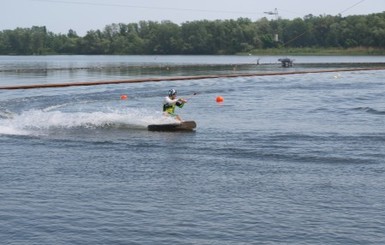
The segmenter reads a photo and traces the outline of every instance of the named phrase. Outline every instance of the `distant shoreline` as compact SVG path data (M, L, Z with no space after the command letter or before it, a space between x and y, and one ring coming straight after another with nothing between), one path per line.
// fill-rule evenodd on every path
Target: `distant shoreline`
M244 52L233 54L193 54L193 56L205 55L206 56L219 56L224 55L228 56L245 55L253 55L276 56L385 56L385 49L373 48L366 48L363 47L359 48L347 48L349 49L341 48L281 48L259 49L252 50L249 52ZM48 52L50 53L32 54L14 54L0 55L1 56L56 56L75 55L105 55L109 56L136 55L150 55L148 54L88 54L56 53ZM178 54L180 55L191 56L188 54ZM163 56L158 54L152 54L155 56ZM171 55L179 55L177 54L169 54ZM164 54L162 55L167 56L168 54Z
M303 56L380 56L385 55L385 49L371 48L367 48L361 47L359 48L350 48L346 49L342 48L280 48L262 49L258 49L250 51L249 54L254 55L280 55ZM246 53L241 53L244 54Z

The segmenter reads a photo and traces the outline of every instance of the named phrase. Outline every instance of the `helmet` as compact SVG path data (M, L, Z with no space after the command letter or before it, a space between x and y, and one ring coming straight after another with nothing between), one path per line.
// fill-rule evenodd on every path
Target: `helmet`
M177 91L174 89L170 89L168 93L168 94L170 97L174 95L176 95Z

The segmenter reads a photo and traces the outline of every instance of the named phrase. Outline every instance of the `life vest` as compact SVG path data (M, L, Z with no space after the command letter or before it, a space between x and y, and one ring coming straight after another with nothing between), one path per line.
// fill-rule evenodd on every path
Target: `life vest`
M166 112L170 114L174 114L176 106L179 106L177 107L182 108L184 105L184 103L179 101L177 101L176 104L172 104L166 103L163 105L163 111Z
M168 104L164 104L163 107L163 111L166 112L171 113L169 114L174 113L175 109L175 105L170 104L166 103Z

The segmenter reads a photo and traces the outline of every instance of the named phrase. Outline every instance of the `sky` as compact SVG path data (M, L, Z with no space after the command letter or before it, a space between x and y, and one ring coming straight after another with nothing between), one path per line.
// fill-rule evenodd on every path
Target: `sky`
M385 0L259 0L144 0L2 0L0 12L0 31L8 29L12 30L18 27L27 28L34 26L46 26L48 30L56 34L67 34L70 29L74 30L78 35L83 36L90 30L103 30L105 26L115 23L137 23L141 21L157 21L168 20L178 24L190 21L199 20L236 19L242 17L256 21L264 17L271 19L278 17L264 12L277 12L280 19L287 19L302 18L310 13L315 16L324 15L340 15L344 16L377 13L385 11Z

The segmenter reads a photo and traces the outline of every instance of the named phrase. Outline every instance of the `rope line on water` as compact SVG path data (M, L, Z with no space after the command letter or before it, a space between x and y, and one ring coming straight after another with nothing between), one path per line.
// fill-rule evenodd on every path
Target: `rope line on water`
M368 68L349 68L341 69L319 70L298 71L286 72L277 72L255 73L224 74L210 75L184 76L165 77L132 79L120 80L99 81L89 82L80 82L64 83L42 84L23 85L7 86L0 86L0 89L5 90L27 89L48 88L66 87L81 86L89 86L104 85L117 84L132 83L153 82L187 80L200 80L204 79L227 78L245 77L262 76L292 75L300 74L321 73L341 72L358 71L385 70L385 67L372 67Z

